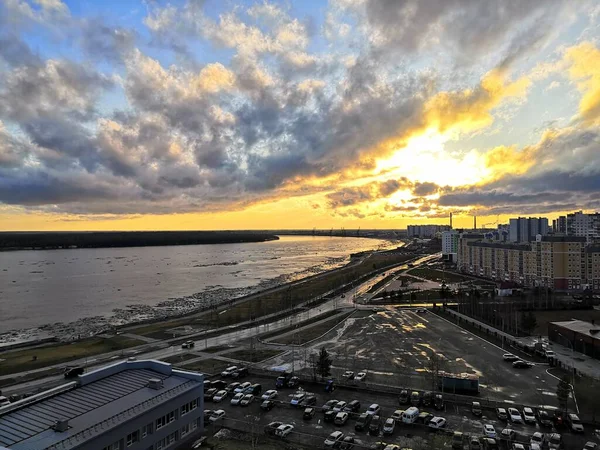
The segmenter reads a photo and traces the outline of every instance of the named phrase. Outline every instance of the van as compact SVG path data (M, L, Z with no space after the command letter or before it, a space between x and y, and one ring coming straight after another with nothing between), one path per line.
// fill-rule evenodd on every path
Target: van
M262 388L261 384L256 383L254 384L253 384L248 388L246 393L248 393L252 394L256 396L260 395L262 392Z
M403 413L402 418L402 422L405 423L414 423L417 419L419 415L419 409L415 407L410 407Z

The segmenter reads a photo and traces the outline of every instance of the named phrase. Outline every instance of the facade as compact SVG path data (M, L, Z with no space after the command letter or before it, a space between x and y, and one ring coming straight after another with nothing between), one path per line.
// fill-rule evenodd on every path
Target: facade
M500 281L511 281L527 287L544 286L559 290L584 289L587 285L600 287L600 247L586 247L585 238L573 236L540 236L532 243L505 243L473 238L472 235L463 236L459 240L458 268L463 272Z
M23 450L152 450L175 449L185 443L197 438L203 431L203 374L172 369L171 365L163 362L147 360L121 362L79 376L78 380L0 408L0 449Z
M444 259L452 262L456 262L458 250L459 230L449 230L442 232L442 255Z
M512 242L529 242L536 239L535 238L538 234L543 236L547 235L549 230L547 218L539 217L538 218L532 217L526 218L521 217L509 220L509 240Z
M572 320L561 322L552 322L548 324L548 334L549 340L556 343L572 349L576 352L582 353L596 359L600 359L600 326L592 322L587 322L579 320Z
M437 234L451 229L448 225L407 225L407 236L410 238L434 238Z

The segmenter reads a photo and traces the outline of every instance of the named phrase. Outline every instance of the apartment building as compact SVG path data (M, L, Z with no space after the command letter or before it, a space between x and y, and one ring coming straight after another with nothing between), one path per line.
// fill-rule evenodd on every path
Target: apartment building
M518 218L513 218L509 220L509 241L514 242L529 242L535 240L537 235L547 235L549 230L548 223L548 219L543 217L530 217L528 218L520 217Z
M475 238L471 235L459 239L458 269L463 272L500 281L512 281L528 287L545 286L560 290L581 289L587 284L599 286L600 276L600 247L593 251L586 249L586 238L574 236L538 236L535 241L528 243L504 243Z
M597 212L588 214L578 211L567 215L558 217L553 223L554 232L564 234L570 236L576 236L585 237L587 243L591 243L596 240L600 240L600 213Z
M450 227L447 225L407 225L407 236L410 238L433 238L439 233L450 230Z
M456 262L457 255L458 251L458 241L460 234L458 230L448 230L441 233L442 247L442 255L445 260L452 262Z
M72 382L0 408L0 449L25 450L159 450L175 449L199 436L203 430L203 374L172 369L168 363L148 360L120 362L79 376L76 382Z

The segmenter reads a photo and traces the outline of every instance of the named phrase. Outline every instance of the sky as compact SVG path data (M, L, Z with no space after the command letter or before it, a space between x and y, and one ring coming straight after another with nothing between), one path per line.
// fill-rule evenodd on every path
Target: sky
M0 230L267 229L294 228L405 228L407 224L446 223L453 212L455 227L469 227L477 214L479 225L493 226L515 216L555 216L577 210L600 210L600 5L594 0L318 0L286 1L184 0L167 2L152 0L0 0Z

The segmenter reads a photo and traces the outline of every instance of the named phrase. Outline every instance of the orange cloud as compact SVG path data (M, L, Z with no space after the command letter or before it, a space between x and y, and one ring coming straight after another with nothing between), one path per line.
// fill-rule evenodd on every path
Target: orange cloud
M536 162L540 149L538 146L528 146L522 149L518 149L514 144L513 146L498 146L487 152L484 156L485 167L490 171L490 176L486 179L484 183L499 179L508 174L521 175L527 172Z
M576 46L570 47L565 53L565 58L570 65L568 73L571 80L576 81L578 88L583 94L582 98L579 105L579 112L583 120L588 123L597 121L600 117L600 51L595 45L590 42L584 42Z

